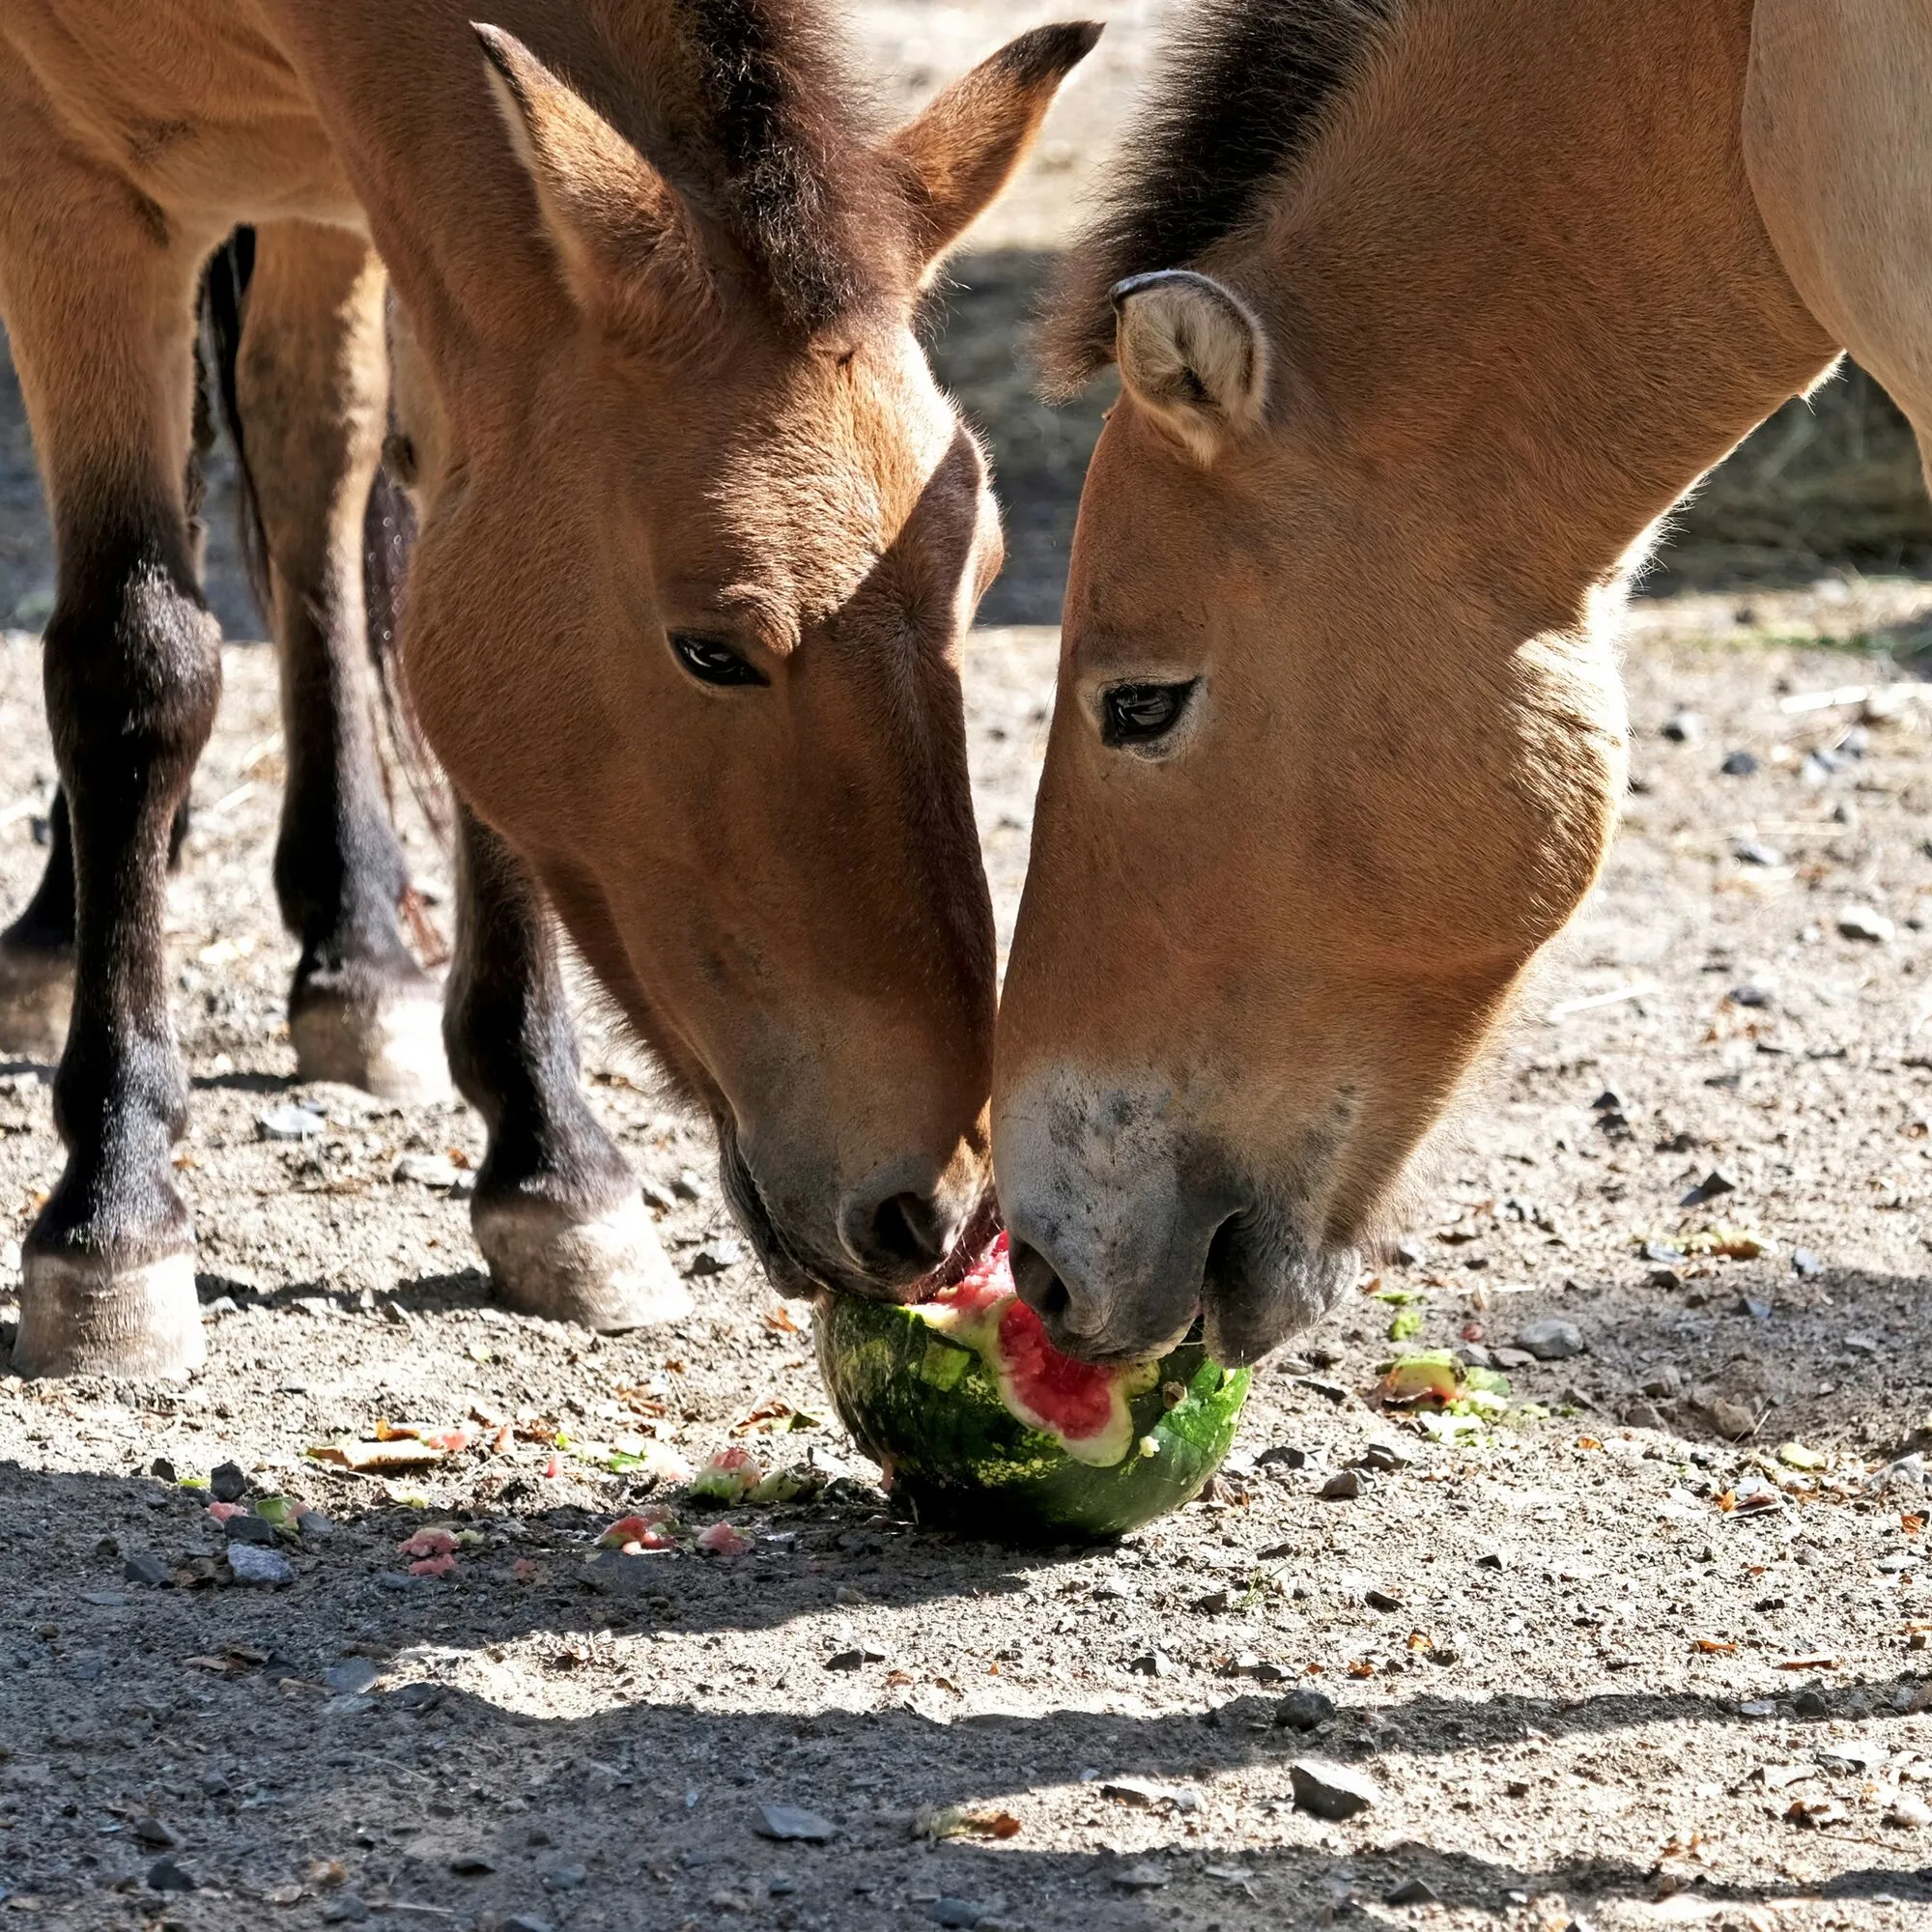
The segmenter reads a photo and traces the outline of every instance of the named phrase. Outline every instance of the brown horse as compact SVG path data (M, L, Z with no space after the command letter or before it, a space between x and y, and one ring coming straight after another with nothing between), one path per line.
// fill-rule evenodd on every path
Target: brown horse
M1502 1018L1529 960L1564 924L1595 878L1624 787L1626 728L1611 642L1620 588L1648 529L1703 470L1849 345L1932 435L1932 12L1907 0L1212 0L1192 13L1048 325L1052 373L1072 384L1111 359L1123 384L1087 477L1071 565L1059 693L997 1045L995 1163L1023 1289L1064 1348L1094 1356L1151 1353L1203 1310L1217 1352L1250 1359L1318 1314L1348 1280L1403 1168Z
M931 379L909 322L931 265L1009 175L1092 27L1023 35L894 134L872 128L814 0L507 0L483 29L456 0L19 0L0 14L0 297L58 534L58 605L44 639L47 704L71 837L73 1008L54 1096L69 1164L25 1243L19 1369L177 1372L199 1355L190 1223L168 1164L186 1096L167 1007L160 910L171 829L219 696L214 629L198 593L185 498L195 289L205 260L239 221L260 237L237 374L263 505L290 707L332 719L290 790L298 830L337 872L312 908L282 893L305 950L292 1009L298 1049L374 1082L404 1061L426 992L394 933L395 868L353 782L368 693L346 671L362 509L387 407L383 270L394 285L395 449L422 517L400 656L415 709L463 803L459 938L445 1026L451 1067L492 1130L474 1223L501 1291L523 1306L623 1327L677 1303L627 1169L582 1101L544 899L673 1078L718 1121L731 1197L776 1275L883 1293L939 1262L983 1193L994 948L968 802L956 642L1000 553L980 455ZM57 1009L66 959L25 956L59 922L11 935L6 977L25 1008Z

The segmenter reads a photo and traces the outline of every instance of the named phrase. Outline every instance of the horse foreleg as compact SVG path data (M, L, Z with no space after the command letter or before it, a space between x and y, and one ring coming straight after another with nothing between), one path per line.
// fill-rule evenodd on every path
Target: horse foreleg
M373 253L356 236L313 224L287 221L258 227L235 374L242 442L267 559L268 592L280 669L288 776L272 875L284 922L301 947L290 997L290 1028L300 1078L339 1080L388 1097L420 1099L447 1092L438 988L411 955L397 922L409 876L380 782L362 580L364 515L386 424L388 379L383 321L384 274Z
M28 108L15 101L0 159L0 291L49 502L58 552L57 601L43 642L45 696L55 756L69 810L73 887L75 981L71 1024L54 1089L54 1122L68 1151L65 1171L23 1242L21 1316L14 1361L20 1373L175 1374L202 1358L190 1217L175 1187L169 1150L185 1123L186 1083L169 1014L163 917L170 833L219 700L218 633L198 593L183 493L189 424L195 273L208 238L189 238L96 162L37 127Z
M667 1260L634 1175L591 1111L579 1085L579 1047L563 988L550 916L536 885L506 842L459 807L457 940L445 1013L445 1039L457 1085L487 1122L489 1143L472 1206L472 1228L501 1299L524 1312L614 1332L679 1318L692 1308L691 1296Z

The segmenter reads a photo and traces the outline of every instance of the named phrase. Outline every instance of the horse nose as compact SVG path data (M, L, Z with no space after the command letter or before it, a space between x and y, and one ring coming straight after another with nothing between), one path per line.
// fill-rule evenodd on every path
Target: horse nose
M963 1209L944 1199L939 1188L903 1185L903 1176L876 1178L845 1197L838 1213L839 1239L851 1260L869 1276L890 1284L902 1284L933 1271L951 1252L964 1219Z
M1023 1300L1038 1314L1057 1347L1099 1335L1107 1323L1108 1312L1103 1299L1064 1279L1044 1254L1016 1237L1011 1240L1010 1263L1016 1290Z

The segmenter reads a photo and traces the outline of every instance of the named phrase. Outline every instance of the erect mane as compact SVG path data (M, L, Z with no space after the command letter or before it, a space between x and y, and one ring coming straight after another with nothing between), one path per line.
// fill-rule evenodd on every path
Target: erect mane
M1050 305L1040 341L1041 365L1051 385L1074 388L1111 356L1114 333L1110 289L1126 275L1189 266L1251 216L1263 197L1301 157L1322 107L1349 80L1373 39L1397 13L1404 0L1195 0L1179 14L1100 195L1098 209L1070 253Z
M858 82L821 0L676 0L689 27L724 207L720 210L741 244L767 270L781 306L796 324L815 331L859 309L899 273L903 221L876 149L866 89Z
M642 148L726 234L757 274L781 323L811 334L829 327L891 294L903 294L907 277L905 205L880 154L871 96L849 58L832 0L588 0L614 63L612 106Z

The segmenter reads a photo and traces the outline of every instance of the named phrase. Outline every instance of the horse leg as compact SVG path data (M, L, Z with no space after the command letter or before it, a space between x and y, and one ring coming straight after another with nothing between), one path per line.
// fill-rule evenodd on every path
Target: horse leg
M73 888L75 975L71 1025L54 1086L54 1120L68 1151L64 1173L23 1243L21 1317L13 1364L22 1375L185 1373L203 1355L189 1215L174 1185L169 1150L185 1123L186 1083L170 1017L162 926L171 828L215 715L220 686L219 635L199 595L185 507L196 271L209 238L185 238L161 213L15 108L0 168L0 289L58 546L57 603L43 639L44 693L57 766L68 803Z
M249 492L267 557L268 596L280 665L287 778L273 873L282 918L301 947L290 999L290 1025L299 1078L340 1080L387 1097L420 1099L447 1092L438 988L408 952L397 919L409 877L380 782L363 585L364 516L386 425L388 377L383 315L384 275L367 243L343 231L294 221L258 227L235 376Z
M579 1048L563 989L551 920L535 884L509 845L460 806L457 832L457 935L443 1024L449 1062L459 1088L484 1118L490 1137L472 1206L473 1232L502 1301L525 1312L613 1332L677 1319L691 1310L691 1297L667 1260L635 1179L614 1144L594 1118L579 1086Z
M1921 0L1757 0L1744 129L1746 158L1757 205L1786 270L1812 314L1888 390L1914 426L1932 485L1932 135L1926 131L1925 105L1932 97L1932 18Z
M0 935L0 1053L42 1063L58 1062L66 1040L71 1007L75 927L75 899L70 812L65 789L57 784L48 811L48 856L40 884L24 910ZM192 440L185 475L185 503L195 580L203 579L206 528L201 517L204 494L203 462L214 440L206 387L197 368L192 417ZM170 835L169 868L177 870L187 829L188 806L185 796L177 810Z

